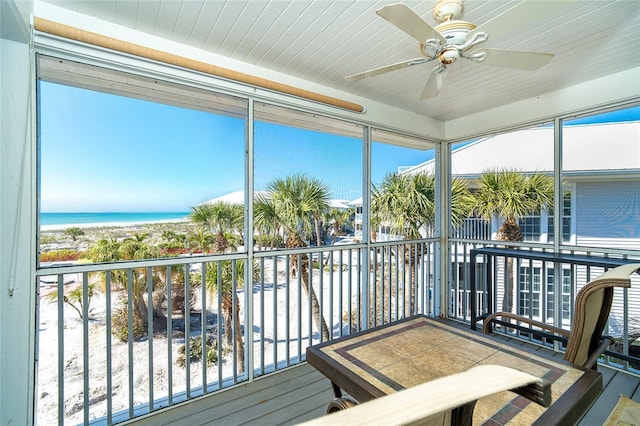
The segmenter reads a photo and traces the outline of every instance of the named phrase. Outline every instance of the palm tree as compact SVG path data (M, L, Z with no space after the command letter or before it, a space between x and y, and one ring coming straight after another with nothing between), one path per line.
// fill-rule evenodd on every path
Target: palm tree
M392 233L403 236L407 239L416 239L421 237L420 229L433 223L435 216L435 180L432 175L422 173L412 175L395 173L386 175L379 188L373 185L371 209L380 217L382 221L388 223Z
M193 207L190 217L193 222L200 228L211 232L215 237L215 246L214 251L217 253L225 253L229 247L229 239L225 233L236 231L242 234L242 230L244 223L244 208L239 204L218 201L218 202L203 204Z
M338 235L343 226L348 223L353 211L341 209L336 208L332 208L326 213L325 217L327 222L332 224L333 230L333 234L332 245L334 245L336 241Z
M344 225L349 222L352 212L349 210L340 209L336 208L332 208L325 213L325 222L330 223L333 228L333 236L331 245L335 245L337 238L338 234ZM324 262L324 266L327 266L330 260L331 256L327 255L327 256Z
M199 251L203 254L208 253L216 240L212 233L207 230L200 228L193 232L188 235L185 243L188 245L190 253L194 252Z
M244 282L245 260L239 260L235 261L229 260L224 260L217 263L212 263L206 270L205 277L207 290L211 296L221 294L221 303L224 320L226 345L230 346L234 343L232 341L233 331L231 325L233 321L236 332L236 358L240 374L244 372L244 349L242 331L240 322L239 307L239 302L237 296L235 298L235 310L234 307L234 297L233 299L234 279L236 289L244 288ZM254 266L252 270L250 279L255 280L258 275L258 269ZM220 293L218 288L220 283Z
M253 207L254 219L254 225L261 241L265 242L265 237L269 237L271 248L275 248L282 227L278 219L275 204L272 199L262 194L256 194Z
M214 233L214 253L223 253L230 249L235 249L234 240L230 235L233 231L241 232L244 222L244 210L241 205L223 202L217 202L198 205L192 209L191 218L199 227L201 231ZM237 357L240 373L244 372L244 349L240 323L240 313L238 296L233 291L231 273L226 275L222 273L221 279L223 280L221 305L225 328L225 334L228 344L231 345L232 323L236 326L237 350ZM208 289L217 288L217 274L216 279L211 288L207 282Z
M282 179L276 179L268 184L265 196L273 203L278 222L286 232L286 247L293 249L307 246L306 241L313 235L314 225L319 236L319 217L328 207L329 192L325 184L318 180L301 174L295 174ZM319 303L315 292L309 281L309 257L305 254L290 256L291 272L296 271L300 274L304 290L311 301L311 308L314 321L323 341L329 341L329 333L328 328L320 311ZM297 264L300 257L301 263Z
M435 223L435 203L436 183L433 175L424 173L412 174L404 174L394 173L386 176L379 187L374 186L372 190L371 210L376 222L388 224L393 234L400 235L407 239L418 239L422 237L422 230L432 228ZM452 222L459 223L468 213L471 206L470 192L462 181L453 179L451 187L452 213ZM408 266L410 273L410 279L409 304L406 308L406 314L410 315L414 310L415 304L415 262L421 257L422 253L417 252L415 245L407 245L405 252L405 262Z
M553 177L539 173L527 175L515 170L501 169L483 171L478 182L478 186L474 193L475 197L473 211L485 220L490 221L495 217L502 218L503 222L499 228L496 239L500 241L522 241L523 239L518 220L524 216L533 214L543 208L548 208L552 206L554 193L553 186ZM502 311L511 312L513 307L513 274L512 259L509 257L507 265L508 272L505 285Z
M146 234L134 234L134 238L128 238L122 241L101 239L89 249L88 257L94 263L116 262L126 260L140 260L160 257L160 253L157 247L145 243ZM148 268L138 268L132 270L131 289L133 310L134 314L146 328L148 324L148 306L144 296L147 290L148 276ZM112 282L124 289L128 290L129 282L126 270L113 270L112 275ZM165 318L159 306L152 306L153 317L160 320ZM157 285L160 281L157 276L151 276L152 285ZM162 321L158 321L159 326Z

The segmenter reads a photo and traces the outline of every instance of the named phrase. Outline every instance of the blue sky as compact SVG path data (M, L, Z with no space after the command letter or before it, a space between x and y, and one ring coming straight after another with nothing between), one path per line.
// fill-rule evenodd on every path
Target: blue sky
M41 136L40 140L41 184L41 212L188 211L194 204L244 188L245 120L45 82L40 82ZM362 195L362 143L360 139L344 137L263 122L258 122L255 128L255 187L260 190L273 179L301 172L326 182L334 198L352 200ZM386 173L395 171L400 166L416 164L433 158L433 150L424 151L374 143L372 150L372 176L374 181L380 181Z
M243 190L244 184L245 121L241 119L45 82L40 82L40 118L41 212L185 212L198 203L234 191ZM351 200L362 196L362 143L360 139L333 135L263 122L255 125L254 170L255 189L263 189L269 181L295 173L303 173L326 182L334 198ZM374 142L371 150L372 180L379 183L387 173L395 172L399 166L415 165L433 158L434 150L425 151ZM640 106L622 111L598 116L599 121L640 120ZM576 124L595 121L590 118L570 122Z

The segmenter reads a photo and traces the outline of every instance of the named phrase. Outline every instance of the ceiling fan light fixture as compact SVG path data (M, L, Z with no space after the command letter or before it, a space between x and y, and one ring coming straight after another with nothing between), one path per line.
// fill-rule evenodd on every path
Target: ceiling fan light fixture
M454 63L461 56L460 52L457 48L453 47L449 47L442 50L438 56L441 63L447 65Z

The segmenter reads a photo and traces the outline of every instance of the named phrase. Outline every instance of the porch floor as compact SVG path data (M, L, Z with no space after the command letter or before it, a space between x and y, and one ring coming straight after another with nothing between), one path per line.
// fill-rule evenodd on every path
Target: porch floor
M327 405L333 397L330 382L306 362L285 370L256 379L253 384L243 384L225 391L203 397L130 422L132 425L291 425L324 415ZM613 409L620 395L625 395L640 403L640 377L604 366L599 366L599 370L603 375L603 392L580 422L580 426L601 425ZM524 345L533 350L543 351L552 354L551 350L509 338L511 343ZM556 352L553 356L561 357L563 355Z

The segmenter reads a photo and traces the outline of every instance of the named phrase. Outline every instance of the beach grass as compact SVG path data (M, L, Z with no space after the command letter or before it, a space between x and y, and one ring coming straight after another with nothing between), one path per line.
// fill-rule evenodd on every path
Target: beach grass
M60 261L64 260L71 261L78 260L93 245L101 239L110 239L121 240L146 234L145 242L151 245L160 245L166 242L162 234L168 231L178 234L189 234L195 230L195 226L192 222L183 220L172 220L174 221L143 223L99 224L92 226L85 225L81 228L84 233L74 236L68 233L66 229L75 225L50 227L42 227L40 231L40 249L41 261Z

